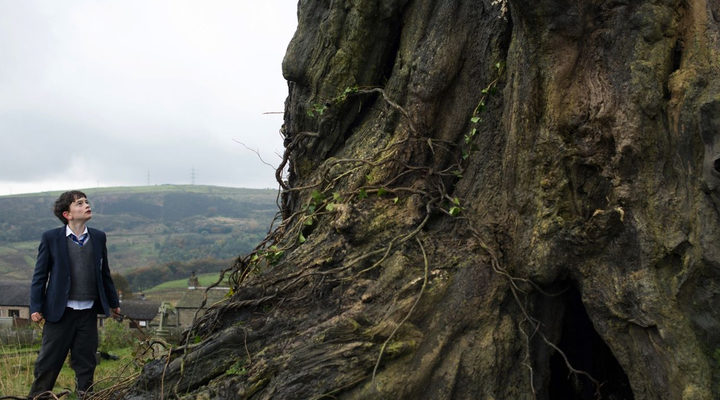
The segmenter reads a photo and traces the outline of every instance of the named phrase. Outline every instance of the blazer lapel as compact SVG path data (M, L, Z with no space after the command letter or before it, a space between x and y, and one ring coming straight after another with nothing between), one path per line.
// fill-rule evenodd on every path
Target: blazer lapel
M102 250L100 244L99 238L99 234L94 235L88 227L88 232L90 236L90 240L92 241L92 246L94 255L94 259L96 263L96 268L102 269Z
M58 229L57 237L56 237L58 248L58 253L59 259L62 263L64 265L69 269L70 265L69 255L68 248L67 239L65 235L65 227L63 227Z

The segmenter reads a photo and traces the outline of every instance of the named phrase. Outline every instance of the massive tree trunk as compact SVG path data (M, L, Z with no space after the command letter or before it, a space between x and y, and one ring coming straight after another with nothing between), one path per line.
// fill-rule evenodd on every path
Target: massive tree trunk
M200 341L172 358L150 363L128 397L145 398L165 394L203 398L304 399L316 398L385 399L720 399L720 12L717 0L618 0L596 1L544 0L343 0L300 0L298 28L282 67L290 88L285 114L287 168L282 198L283 222L262 247L236 263L234 296L201 319L189 337Z

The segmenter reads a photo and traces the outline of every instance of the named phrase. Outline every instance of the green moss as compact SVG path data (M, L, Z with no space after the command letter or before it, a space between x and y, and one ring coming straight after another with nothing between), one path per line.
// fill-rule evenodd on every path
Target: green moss
M226 375L237 376L244 376L248 374L248 372L245 366L245 360L241 358L242 359L239 359L232 365L227 369L225 373Z
M371 169L365 177L368 185L374 185L378 183L379 182L379 178L377 174L377 169Z
M314 165L309 159L305 158L298 158L295 160L296 164L295 165L297 169L299 177L300 176L308 176L313 171L314 167Z
M391 357L395 357L409 353L413 351L417 348L418 344L416 341L411 339L412 340L404 340L392 341L386 346L385 353L386 354Z
M347 318L343 320L343 325L347 331L354 332L358 331L361 327L360 323L359 323L355 320L351 318Z
M314 336L313 337L312 339L313 343L318 344L324 342L325 338L325 331Z
M252 396L259 390L266 385L269 380L269 378L264 378L259 380L252 385L247 389L242 398L249 398Z

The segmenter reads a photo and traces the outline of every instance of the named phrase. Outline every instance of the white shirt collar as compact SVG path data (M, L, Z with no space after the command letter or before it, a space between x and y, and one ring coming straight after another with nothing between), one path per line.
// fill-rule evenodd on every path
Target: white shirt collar
M75 233L68 227L70 226L66 225L66 231L65 229L66 237L67 237ZM87 234L88 232L87 226L86 225L85 229L81 235L82 236L83 234Z

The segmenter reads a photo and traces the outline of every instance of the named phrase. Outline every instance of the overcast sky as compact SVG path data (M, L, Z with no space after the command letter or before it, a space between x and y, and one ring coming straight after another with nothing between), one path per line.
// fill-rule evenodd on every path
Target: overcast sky
M288 87L281 73L281 61L296 27L296 0L68 0L0 0L0 195L93 187L193 183L202 184L244 187L275 187L274 170L260 161L257 155L237 142L259 151L265 161L275 165L280 163L282 114L262 114L282 111Z

